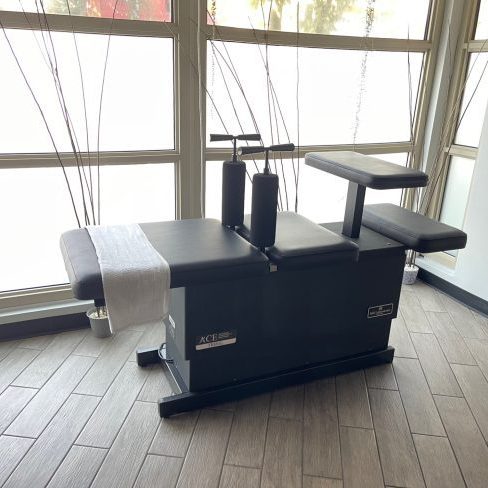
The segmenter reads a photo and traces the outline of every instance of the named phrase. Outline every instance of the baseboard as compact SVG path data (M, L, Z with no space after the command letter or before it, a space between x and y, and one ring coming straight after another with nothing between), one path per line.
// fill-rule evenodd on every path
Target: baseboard
M461 302L467 306L476 310L488 316L488 302L470 293L424 269L420 268L418 276L421 280Z
M90 326L89 321L85 313L76 313L74 314L46 317L0 325L0 342L25 338L42 335L53 334L61 332L86 328Z

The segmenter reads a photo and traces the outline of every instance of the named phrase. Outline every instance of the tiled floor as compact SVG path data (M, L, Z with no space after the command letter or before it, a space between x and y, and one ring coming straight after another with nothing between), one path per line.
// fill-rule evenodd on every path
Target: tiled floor
M155 402L170 391L160 368L138 369L133 352L137 346L155 345L163 339L160 327L124 331L112 339L98 340L87 331L77 331L0 344L0 485L10 488L135 487L329 488L352 487L488 487L488 320L420 282L402 291L401 314L393 323L390 343L396 348L395 363L324 380L160 421Z

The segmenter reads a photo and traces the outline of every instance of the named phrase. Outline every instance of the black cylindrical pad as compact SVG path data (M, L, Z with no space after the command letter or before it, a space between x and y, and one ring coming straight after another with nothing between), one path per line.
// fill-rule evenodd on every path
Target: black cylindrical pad
M273 245L275 241L276 230L277 208L278 190L279 180L277 174L263 174L259 173L254 175L253 179L250 239L251 244L259 248L265 248Z
M226 161L223 163L222 184L222 224L230 227L243 225L244 213L245 185L246 171L246 164L242 161Z

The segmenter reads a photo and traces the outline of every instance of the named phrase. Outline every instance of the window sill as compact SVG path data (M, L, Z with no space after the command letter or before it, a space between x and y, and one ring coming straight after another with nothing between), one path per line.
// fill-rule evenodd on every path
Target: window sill
M39 288L26 289L7 292L0 292L0 313L6 309L17 307L26 307L74 299L70 286L66 283L61 285L56 285Z
M445 275L454 275L455 270L456 266L456 259L455 257L443 252L436 253L432 253L427 256L419 256L416 261L416 263L419 267L436 274L436 270L437 271Z
M0 325L11 324L17 322L21 322L46 318L86 312L92 305L92 301L81 301L72 299L66 300L59 300L55 302L42 303L6 308L0 310Z

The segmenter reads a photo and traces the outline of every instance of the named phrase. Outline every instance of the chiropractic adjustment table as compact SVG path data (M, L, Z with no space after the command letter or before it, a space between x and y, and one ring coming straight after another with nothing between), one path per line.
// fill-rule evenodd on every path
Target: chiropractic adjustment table
M264 246L254 245L251 238L254 213L259 211L258 207L238 225L211 219L201 219L141 224L142 229L153 246L169 263L171 271L171 295L170 316L165 320L166 343L156 348L137 351L137 359L140 367L162 361L176 393L159 401L160 416L166 416L352 370L392 361L394 350L388 343L391 321L397 315L406 250L413 249L421 253L463 248L466 243L466 233L391 204L363 205L366 188L384 189L422 187L428 183L425 173L352 152L324 152L306 154L305 164L348 180L349 184L344 222L317 224L294 212L277 212L275 241ZM86 229L78 229L62 234L61 246L73 291L77 298L103 304L104 294L100 269L94 247Z

